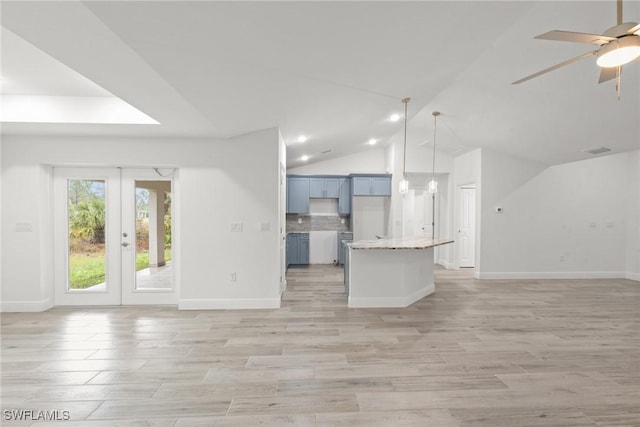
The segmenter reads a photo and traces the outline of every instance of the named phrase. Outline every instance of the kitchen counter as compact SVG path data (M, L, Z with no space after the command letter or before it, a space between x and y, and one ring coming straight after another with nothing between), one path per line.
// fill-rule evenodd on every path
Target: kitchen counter
M348 251L345 266L345 288L348 295L348 307L406 307L421 299L435 291L434 275L434 247L454 242L449 239L434 239L422 237L407 237L403 238L356 241L347 244Z
M387 239L364 240L353 242L349 244L352 249L424 249L451 243L453 243L453 240L445 239L435 239L423 237L403 237L405 238Z

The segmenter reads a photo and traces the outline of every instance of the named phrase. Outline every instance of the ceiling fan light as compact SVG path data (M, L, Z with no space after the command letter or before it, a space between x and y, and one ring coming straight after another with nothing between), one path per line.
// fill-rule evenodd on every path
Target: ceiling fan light
M597 65L604 68L618 67L634 60L640 56L640 36L631 36L623 37L604 46L598 51Z

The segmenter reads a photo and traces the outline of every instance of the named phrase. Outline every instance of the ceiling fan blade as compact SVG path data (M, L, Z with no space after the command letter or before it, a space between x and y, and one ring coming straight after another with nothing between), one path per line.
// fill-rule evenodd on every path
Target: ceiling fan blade
M627 30L627 34L635 34L633 33L640 35L640 24L636 24L635 26Z
M512 84L519 84L539 76L546 73L550 72L583 59L597 54L598 50L594 50L583 54L565 61L535 73L516 81L512 82Z
M633 22L628 22L620 24L610 28L603 32L603 36L612 37L618 38L623 36L630 35L640 30L640 24Z
M618 73L618 67L612 67L610 68L601 68L601 72L599 78L598 83L602 83L616 78Z
M546 33L536 36L535 39L540 39L558 41L581 43L596 45L600 46L608 42L616 39L615 37L611 37L604 35L557 30L553 30Z

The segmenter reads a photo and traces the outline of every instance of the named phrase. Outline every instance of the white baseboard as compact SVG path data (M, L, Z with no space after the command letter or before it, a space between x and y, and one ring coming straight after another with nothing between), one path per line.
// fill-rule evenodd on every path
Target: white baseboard
M626 272L625 274L625 278L629 280L640 281L640 273Z
M0 305L0 312L42 312L47 310L53 307L53 301L49 299L38 301L3 301Z
M627 277L625 272L609 271L587 271L565 272L479 272L475 271L474 277L478 279L493 279L498 280L502 279L511 280L524 280L547 279L618 279Z
M273 309L280 308L281 298L265 298L263 299L180 299L178 308L181 310L211 310L234 309Z
M420 289L412 294L404 297L355 297L349 296L348 301L348 307L353 308L382 308L386 307L403 308L408 306L434 292L435 286L432 284Z

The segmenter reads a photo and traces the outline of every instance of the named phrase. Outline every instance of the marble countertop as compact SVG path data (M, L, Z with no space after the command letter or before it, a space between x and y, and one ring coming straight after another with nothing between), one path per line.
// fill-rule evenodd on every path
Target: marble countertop
M453 243L453 240L445 239L434 239L426 237L404 237L402 238L381 239L371 240L364 240L356 241L346 244L352 249L420 249L424 249L451 243Z

